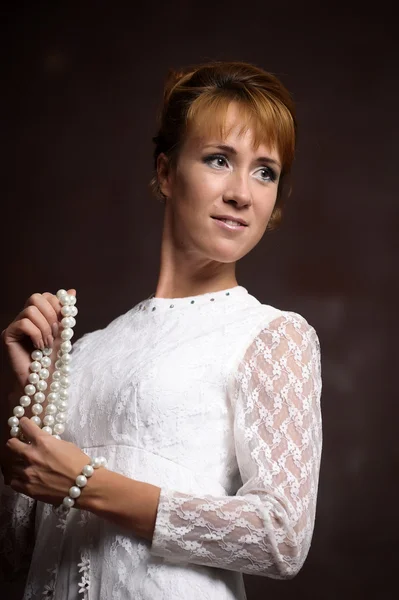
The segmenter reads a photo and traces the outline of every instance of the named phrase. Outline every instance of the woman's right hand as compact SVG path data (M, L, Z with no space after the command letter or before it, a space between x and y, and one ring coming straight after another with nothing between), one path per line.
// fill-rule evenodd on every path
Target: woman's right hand
M34 293L27 301L24 308L1 334L1 338L9 375L13 376L15 382L22 388L27 384L30 363L32 362L31 353L36 348L41 350L45 347L54 347L54 338L58 335L59 325L62 318L61 311L62 307L56 295L46 292L42 293ZM76 289L69 289L67 293L76 295Z

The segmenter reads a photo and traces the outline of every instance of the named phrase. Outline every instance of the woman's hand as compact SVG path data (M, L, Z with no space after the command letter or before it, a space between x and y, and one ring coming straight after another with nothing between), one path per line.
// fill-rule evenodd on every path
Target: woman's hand
M6 445L8 457L7 464L7 469L4 473L5 483L15 491L29 496L34 499L58 506L68 494L69 488L75 484L75 479L81 472L83 466L90 463L90 458L74 444L58 439L43 431L33 422L24 416L20 421L20 426L23 434L28 443L23 442L16 438L9 439Z
M58 333L59 324L62 319L61 310L62 306L56 296L47 292L42 294L38 293L33 294L27 301L24 308L1 334L2 342L7 361L7 366L14 378L22 389L26 384L29 373L29 367L32 360L30 355L34 348L42 349L46 347L53 347L54 339ZM67 293L76 295L76 290L70 289Z

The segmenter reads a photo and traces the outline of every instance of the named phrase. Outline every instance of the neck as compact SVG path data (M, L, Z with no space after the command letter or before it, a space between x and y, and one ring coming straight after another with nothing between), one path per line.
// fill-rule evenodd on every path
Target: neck
M164 298L174 298L194 296L210 292L214 292L234 287L238 285L235 272L237 263L223 263L205 258L198 253L177 245L172 239L171 230L165 217L162 240L159 275L156 287L155 297Z

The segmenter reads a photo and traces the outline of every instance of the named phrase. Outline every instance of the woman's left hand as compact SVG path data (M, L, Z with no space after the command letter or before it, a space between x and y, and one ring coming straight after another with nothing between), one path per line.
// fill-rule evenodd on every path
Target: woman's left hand
M40 501L58 506L68 494L69 488L75 484L75 479L81 472L83 466L90 463L90 458L74 444L54 438L51 434L44 431L28 418L24 417L20 420L20 427L27 444L16 438L12 438L7 441L6 452L8 456L5 481L15 491L26 495Z

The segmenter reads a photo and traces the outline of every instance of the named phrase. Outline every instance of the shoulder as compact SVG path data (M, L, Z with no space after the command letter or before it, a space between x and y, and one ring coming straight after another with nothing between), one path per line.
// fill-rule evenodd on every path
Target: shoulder
M252 322L252 326L248 340L250 344L256 337L268 336L292 338L294 340L301 336L317 339L317 335L314 328L303 315L293 311L285 310L267 304L263 304L258 301L256 305L252 306L248 316Z
M252 313L253 325L248 332L246 340L238 357L236 356L235 367L240 361L249 362L263 358L271 361L280 360L282 356L294 356L298 362L313 360L316 364L319 360L320 346L318 336L314 328L303 315L292 311L282 310L272 306L260 303Z
M302 314L262 305L259 308L259 320L256 327L247 338L247 342L234 362L230 375L229 389L233 396L239 390L248 391L252 385L256 385L257 393L264 387L267 391L271 391L277 385L282 386L286 393L288 389L296 388L300 389L302 385L310 382L318 394L321 387L320 345L316 331Z

